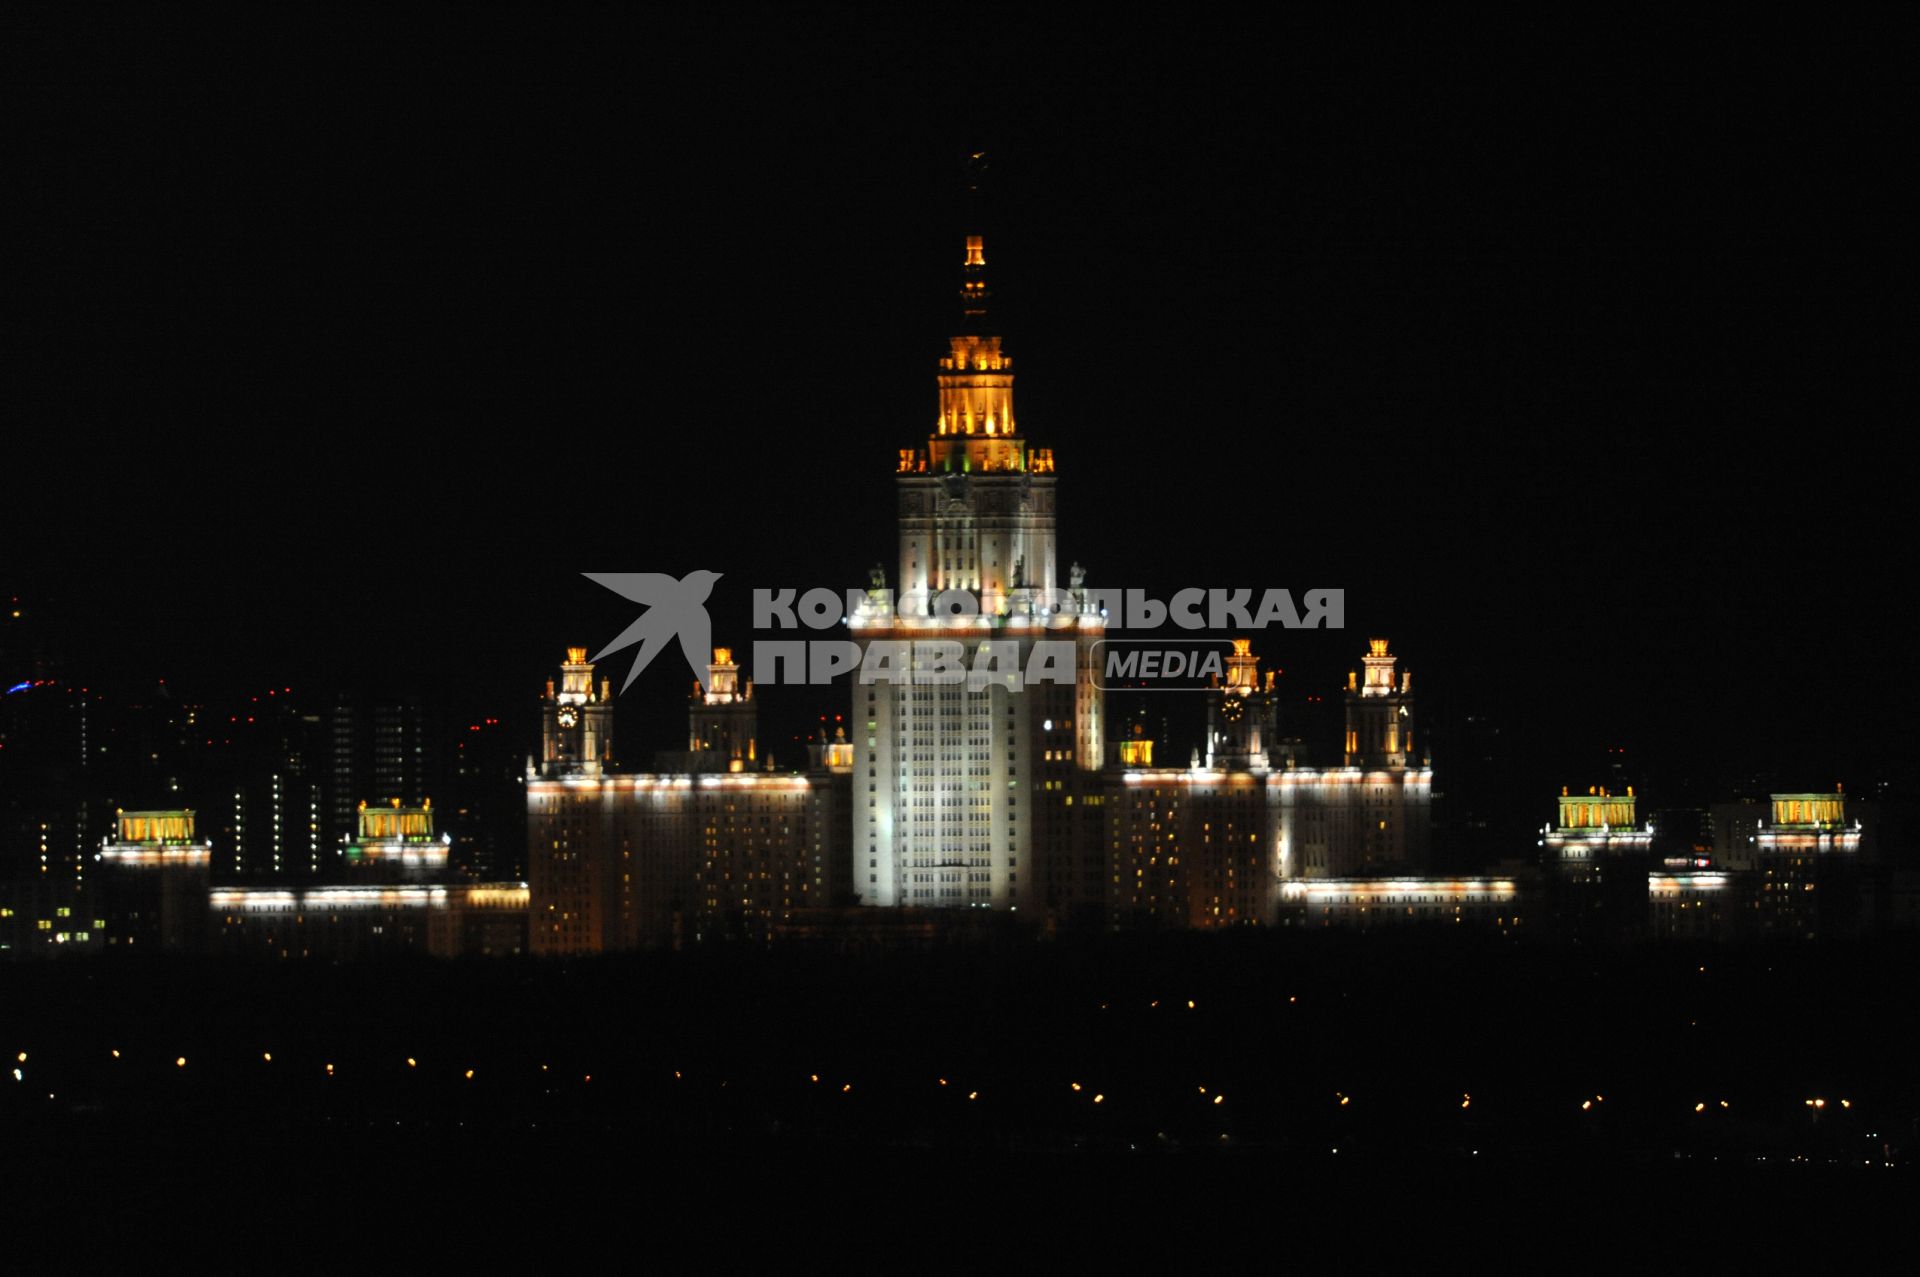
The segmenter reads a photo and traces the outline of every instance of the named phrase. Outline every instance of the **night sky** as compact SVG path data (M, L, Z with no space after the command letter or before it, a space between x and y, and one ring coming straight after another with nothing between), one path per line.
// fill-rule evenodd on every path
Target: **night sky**
M1527 785L1599 779L1606 747L1627 747L1645 779L1689 799L1754 768L1796 788L1897 778L1911 704L1899 651L1909 578L1911 298L1893 305L1912 237L1900 209L1909 31L1791 27L1772 15L1624 30L1617 15L1518 24L1202 27L1097 10L1047 24L975 7L823 17L738 10L604 29L581 23L406 28L253 14L241 28L160 13L19 32L29 158L11 193L26 270L7 324L24 376L13 381L4 575L85 678L133 684L163 676L201 696L255 684L409 680L531 722L532 697L567 643L604 644L631 616L581 570L719 570L715 634L742 647L752 586L860 585L874 560L894 566L892 462L926 436L959 271L961 157L990 153L987 260L1029 441L1058 457L1062 553L1098 585L1346 588L1348 631L1261 638L1295 698L1333 690L1372 633L1393 637L1443 743L1469 713L1502 724ZM680 678L664 661L628 693L622 729L665 747L681 731ZM776 743L822 706L770 691L762 714Z

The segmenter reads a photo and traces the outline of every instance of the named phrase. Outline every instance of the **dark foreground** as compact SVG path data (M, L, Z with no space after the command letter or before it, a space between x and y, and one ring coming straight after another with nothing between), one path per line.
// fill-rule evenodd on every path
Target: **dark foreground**
M0 1161L0 1202L27 1231L83 1226L97 1236L191 1226L231 1239L357 1241L340 1223L376 1210L477 1236L608 1227L673 1247L779 1248L801 1235L829 1241L843 1259L937 1235L951 1258L1043 1229L1080 1246L1173 1258L1260 1250L1307 1231L1367 1248L1570 1239L1628 1249L1664 1235L1815 1249L1906 1217L1920 1104L1912 946L1578 950L1466 936L1413 935L1176 937L1051 948L971 949L856 959L808 953L722 952L579 962L345 967L91 963L0 968L0 1109L10 1153Z

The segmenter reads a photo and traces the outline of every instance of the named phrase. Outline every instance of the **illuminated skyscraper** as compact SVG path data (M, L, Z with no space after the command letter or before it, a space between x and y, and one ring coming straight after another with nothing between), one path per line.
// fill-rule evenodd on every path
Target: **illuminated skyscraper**
M899 546L897 597L890 599L879 579L850 624L866 664L853 686L853 880L862 904L1029 909L1042 903L1045 858L1073 855L1074 800L1091 791L1103 758L1102 696L1093 676L1093 646L1105 625L1074 574L1062 591L1056 566L1056 482L1051 451L1029 448L1015 417L1012 364L989 320L983 239L966 236L958 330L938 366L936 422L925 448L898 452ZM910 669L884 681L868 677L880 644L910 652ZM942 682L938 669L971 669L990 652L999 654L990 676ZM1072 678L1024 681L1029 665L1052 654Z

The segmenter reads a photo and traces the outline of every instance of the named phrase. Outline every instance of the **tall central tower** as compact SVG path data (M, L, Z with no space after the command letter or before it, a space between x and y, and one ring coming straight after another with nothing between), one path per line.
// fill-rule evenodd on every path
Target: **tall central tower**
M935 597L950 589L978 593L983 615L1002 613L1017 589L1052 591L1056 586L1054 472L1051 450L1030 450L1018 430L1014 408L1012 359L1002 352L1000 336L990 335L983 237L966 236L961 292L961 332L950 339L948 354L940 360L938 416L925 450L905 449L899 453L899 591L902 615L926 615Z
M1012 365L989 321L984 237L965 236L958 330L937 368L938 413L926 447L898 452L899 584L891 599L880 580L851 624L866 658L875 643L911 644L911 677L853 683L853 883L862 903L870 905L1028 909L1054 904L1050 882L1077 851L1074 801L1102 765L1102 698L1092 674L1094 646L1104 627L1076 572L1063 592L1056 570L1054 461L1050 451L1029 449L1015 418ZM935 676L939 648L972 670L990 643L1002 659L991 676L950 683ZM1027 682L1027 670L1064 652L1060 677Z

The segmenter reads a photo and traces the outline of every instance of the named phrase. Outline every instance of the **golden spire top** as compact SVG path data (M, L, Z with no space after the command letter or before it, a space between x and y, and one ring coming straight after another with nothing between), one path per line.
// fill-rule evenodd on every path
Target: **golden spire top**
M990 291L985 278L984 219L981 208L981 190L987 164L984 152L966 156L961 230L964 249L960 282L961 321L951 332L948 350L938 363L939 408L926 450L900 449L895 469L902 475L936 473L960 474L1053 473L1051 453L1029 453L1013 413L1013 360L1004 353L989 316Z
M1024 446L1018 443L1012 400L1012 360L1001 351L1001 338L990 333L983 239L981 234L966 234L960 294L963 314L959 332L950 338L948 354L939 361L939 411L934 430L935 439L945 436L971 437L983 442L965 447L965 455L944 451L928 458L933 469L989 472L1027 469ZM917 454L902 453L898 469L903 473L922 468ZM987 439L1002 440L999 444L986 444Z

